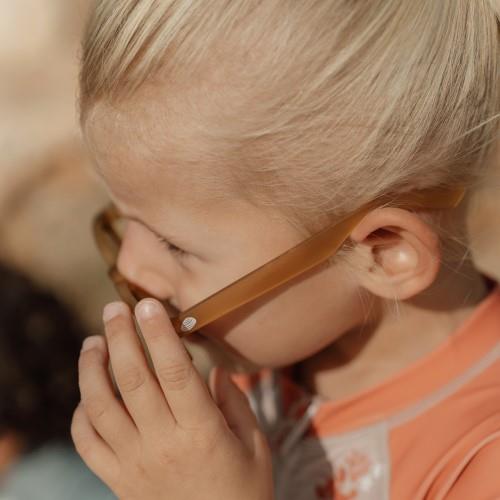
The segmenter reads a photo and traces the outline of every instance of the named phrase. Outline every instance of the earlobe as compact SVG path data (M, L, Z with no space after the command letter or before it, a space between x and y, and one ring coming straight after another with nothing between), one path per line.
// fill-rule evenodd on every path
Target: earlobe
M356 245L355 249L358 253L358 275L362 286L374 294L383 298L405 300L421 292L431 285L435 279L439 270L441 257L438 237L426 223L416 214L405 210L390 207L376 209L368 214L356 227L351 234L351 239Z

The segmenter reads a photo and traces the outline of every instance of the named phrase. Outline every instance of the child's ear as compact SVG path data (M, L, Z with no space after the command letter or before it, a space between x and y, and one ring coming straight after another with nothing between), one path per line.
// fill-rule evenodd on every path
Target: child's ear
M361 285L374 294L383 298L404 300L412 297L423 291L433 283L439 270L441 258L439 239L435 232L417 214L401 209L388 207L372 210L352 231L350 238L355 245L357 274Z

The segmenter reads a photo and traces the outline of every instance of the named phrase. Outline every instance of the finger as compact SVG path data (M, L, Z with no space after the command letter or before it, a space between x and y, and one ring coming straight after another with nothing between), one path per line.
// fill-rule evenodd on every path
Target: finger
M137 430L123 405L116 397L113 391L107 368L108 357L105 339L100 336L93 336L87 338L84 342L79 361L79 382L82 404L92 425L99 434L117 454L126 453L132 443L137 437Z
M110 358L115 380L125 405L140 433L157 433L160 429L165 430L166 426L175 424L162 390L156 378L147 365L146 359L138 337L130 310L124 302L114 302L105 307L103 317Z
M113 482L119 475L119 462L114 452L98 434L93 427L88 417L82 404L80 403L75 410L73 416L71 424L71 435L76 450L92 472L102 479L106 483Z
M210 424L223 422L222 416L210 395L208 388L195 368L188 354L184 345L175 331L165 310L159 301L152 299L143 299L135 308L136 315L144 338L148 346L158 379L176 423L185 428L198 429Z
M246 396L236 385L231 379L229 373L224 370L220 367L214 367L210 373L209 381L217 404L223 415L228 425L233 432L245 445L248 450L255 454L256 446L255 436L256 432L260 432L258 421L250 406L249 402Z

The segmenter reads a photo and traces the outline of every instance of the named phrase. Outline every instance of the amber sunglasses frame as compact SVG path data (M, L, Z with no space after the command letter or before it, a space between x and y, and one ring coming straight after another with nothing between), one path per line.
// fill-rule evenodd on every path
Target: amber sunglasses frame
M390 194L382 196L366 204L340 221L334 223L269 261L184 311L177 313L167 301L162 301L179 336L192 333L232 311L257 298L323 262L335 254L347 239L354 228L365 216L368 212L378 207L387 206L409 209L433 210L454 208L460 203L466 193L463 187L447 188L437 187L403 194ZM122 217L115 205L109 204L106 208L98 213L93 220L93 230L96 243L108 267L108 274L121 298L132 308L139 300L152 296L132 283L128 282L118 270L116 264L122 240L113 227L115 220Z

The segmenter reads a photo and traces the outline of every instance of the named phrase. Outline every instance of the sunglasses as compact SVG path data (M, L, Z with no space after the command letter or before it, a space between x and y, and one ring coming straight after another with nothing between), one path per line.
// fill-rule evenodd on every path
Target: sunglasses
M465 189L458 187L453 189L437 188L414 191L403 195L393 194L384 195L364 205L353 213L329 226L213 294L186 310L179 312L166 301L162 302L178 335L182 337L195 332L210 323L289 281L330 258L342 247L355 227L371 210L383 206L389 206L407 209L435 210L455 208L465 196ZM108 274L122 300L133 308L139 300L152 296L136 285L127 281L117 268L117 260L122 242L120 224L125 220L115 205L111 204L94 217L93 228L94 236L100 252L108 267Z

